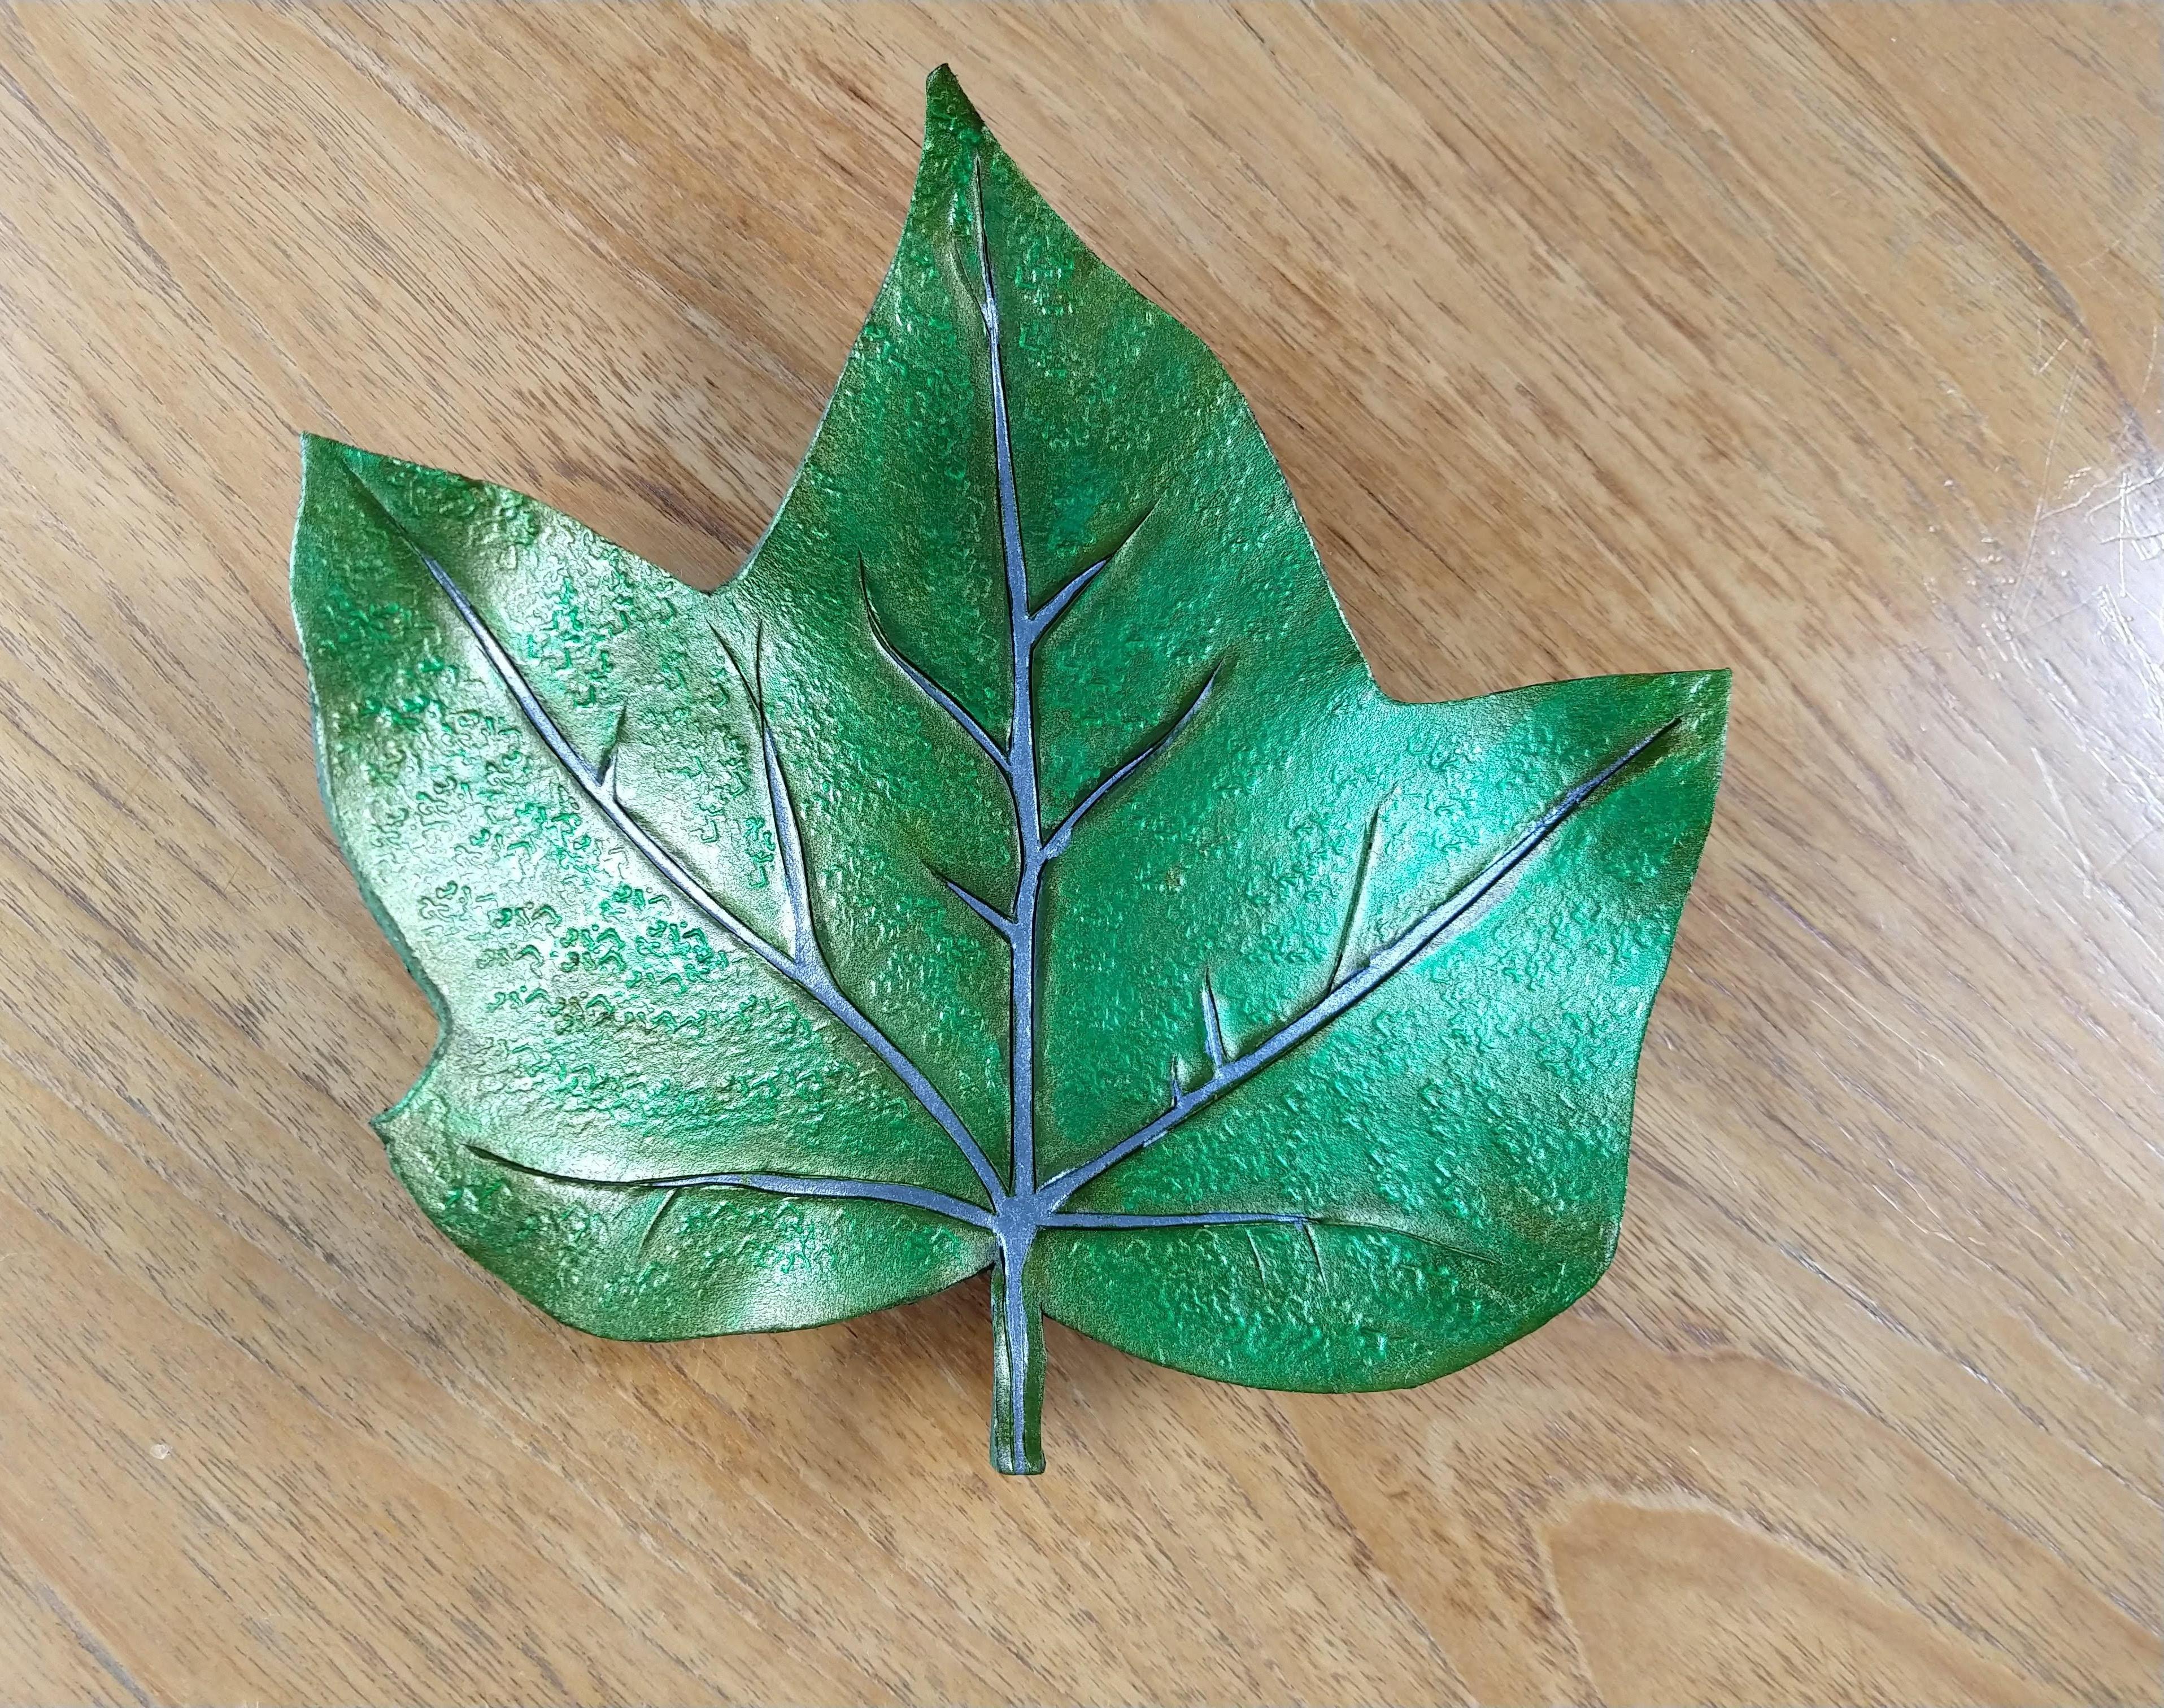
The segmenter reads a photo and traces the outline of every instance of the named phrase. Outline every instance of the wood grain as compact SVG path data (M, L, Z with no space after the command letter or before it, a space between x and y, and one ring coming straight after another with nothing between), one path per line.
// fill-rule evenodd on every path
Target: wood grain
M2164 480L2159 473L2159 14L2134 5L1704 5L775 10L22 7L0 14L0 1696L19 1702L2156 1702L2164 1694ZM1563 675L1727 664L1737 672L1728 786L1646 1056L1631 1214L1613 1274L1573 1312L1469 1373L1395 1396L1269 1396L1172 1375L1054 1330L1045 1479L1004 1482L986 1469L983 1284L830 1331L647 1348L590 1340L551 1324L456 1256L393 1184L364 1124L418 1072L434 1027L339 864L317 800L283 570L302 428L519 486L701 583L732 570L775 503L891 248L913 163L922 73L946 58L1044 191L1100 251L1209 338L1255 402L1385 686L1444 697Z

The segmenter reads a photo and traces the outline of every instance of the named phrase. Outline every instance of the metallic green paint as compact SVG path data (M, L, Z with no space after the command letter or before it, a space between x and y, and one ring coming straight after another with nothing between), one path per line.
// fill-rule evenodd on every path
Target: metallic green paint
M1043 1316L1171 1367L1258 1386L1344 1391L1418 1384L1493 1352L1581 1295L1608 1264L1620 1223L1636 1055L1712 810L1725 720L1725 672L1599 678L1429 707L1389 701L1360 660L1273 457L1233 384L1198 339L1105 267L1034 194L943 69L930 82L924 158L899 251L795 485L741 575L703 596L532 500L497 487L310 438L293 564L294 604L313 685L325 800L365 895L439 1012L442 1039L422 1080L378 1124L399 1177L453 1240L549 1312L596 1333L638 1340L801 1327L877 1310L993 1270L995 1466L1038 1470Z

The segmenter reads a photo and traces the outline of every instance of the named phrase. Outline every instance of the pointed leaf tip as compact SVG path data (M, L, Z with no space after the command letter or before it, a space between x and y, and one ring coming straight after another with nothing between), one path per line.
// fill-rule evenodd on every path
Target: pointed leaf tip
M987 129L980 115L963 89L950 66L943 62L932 71L927 79L925 128L927 142L936 129L943 125L980 135Z
M304 470L316 468L332 469L366 486L363 475L364 467L397 460L335 438L305 431L300 436Z
M353 448L331 437L303 429L298 435L300 451L304 468L325 459L337 459Z
M309 492L343 491L345 481L360 482L360 476L355 462L370 455L350 444L323 434L304 431L299 436L304 513Z

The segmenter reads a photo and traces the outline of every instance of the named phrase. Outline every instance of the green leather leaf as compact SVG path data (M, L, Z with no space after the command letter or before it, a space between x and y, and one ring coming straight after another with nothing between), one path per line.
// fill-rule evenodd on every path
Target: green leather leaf
M378 1124L399 1177L453 1240L549 1312L596 1333L652 1339L806 1326L880 1308L992 1271L995 1464L1038 1469L1043 1315L1175 1369L1256 1385L1339 1391L1418 1384L1485 1355L1568 1306L1605 1269L1620 1225L1636 1055L1712 810L1726 711L1725 671L1590 679L1438 706L1395 703L1374 686L1252 413L1202 343L1093 256L1025 182L943 69L931 80L924 156L899 250L789 497L741 574L704 596L531 499L498 487L310 438L292 573L329 812L366 897L439 1012L442 1040L422 1080Z

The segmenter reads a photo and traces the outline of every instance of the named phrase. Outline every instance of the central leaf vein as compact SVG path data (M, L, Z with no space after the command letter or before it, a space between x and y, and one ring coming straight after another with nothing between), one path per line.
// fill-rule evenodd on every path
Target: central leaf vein
M905 1182L736 1170L612 1179L549 1171L470 1145L473 1155L521 1174L572 1186L659 1195L638 1247L643 1254L683 1192L730 1188L784 1196L880 1201L927 1211L993 1233L1001 1280L995 1301L1005 1390L1023 1394L1036 1343L1020 1279L1036 1234L1278 1225L1301 1230L1320 1284L1328 1281L1317 1229L1364 1224L1301 1211L1218 1210L1155 1214L1066 1209L1071 1197L1342 1018L1463 922L1567 822L1680 723L1673 718L1635 741L1578 783L1448 895L1354 964L1383 810L1370 814L1323 991L1243 1051L1229 1041L1216 985L1207 966L1195 975L1209 1072L1191 1087L1172 1066L1166 1106L1148 1122L1047 1182L1037 1180L1034 1126L1043 876L1090 812L1175 742L1210 702L1222 667L1211 671L1164 729L1102 775L1048 833L1040 801L1034 691L1037 644L1136 538L1148 511L1106 555L1073 575L1042 605L1032 609L1016 476L1001 319L979 163L969 186L984 330L1001 572L1006 596L1011 703L1002 741L893 640L880 618L861 557L858 581L875 649L990 760L1006 790L1016 828L1017 868L1012 905L1003 911L945 874L931 875L1006 943L1009 957L1010 1175L1003 1180L973 1135L922 1069L838 985L821 940L801 827L766 702L762 633L755 633L748 670L717 628L714 634L750 706L780 874L778 949L725 905L653 836L621 796L616 766L624 719L598 765L581 756L460 586L353 470L355 482L429 571L528 723L583 795L689 903L769 969L817 1001L888 1067L969 1163L990 1206ZM1479 1264L1493 1258L1421 1236L1421 1243ZM1023 1407L1009 1411L1014 1460L1023 1458Z

